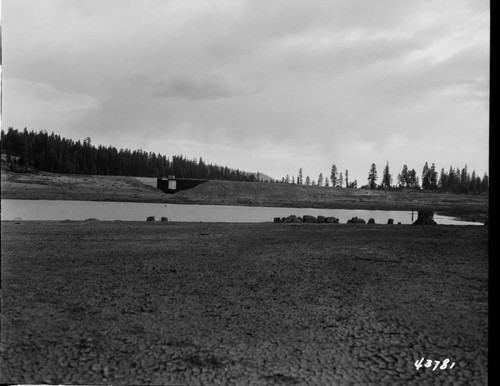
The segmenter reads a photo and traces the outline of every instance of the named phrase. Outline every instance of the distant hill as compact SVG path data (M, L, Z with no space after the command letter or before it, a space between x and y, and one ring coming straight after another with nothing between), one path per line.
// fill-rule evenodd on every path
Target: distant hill
M265 180L273 180L268 175L257 172L249 172L205 162L202 158L190 160L181 155L174 155L170 158L165 155L148 152L141 150L117 149L111 146L107 147L93 145L90 138L86 138L83 142L64 138L53 133L49 134L45 131L38 132L9 128L7 132L1 131L2 168L9 171L20 172L35 172L40 171L56 173L73 174L125 176L146 177L165 177L171 175L181 178L193 178L251 182Z

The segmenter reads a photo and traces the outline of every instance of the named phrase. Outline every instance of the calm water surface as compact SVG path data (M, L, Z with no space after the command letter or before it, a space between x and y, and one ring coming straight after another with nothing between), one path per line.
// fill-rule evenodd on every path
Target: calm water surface
M393 218L395 223L410 224L416 219L418 213L414 212L412 221L412 211L383 211L326 209L308 208L287 208L265 207L205 205L191 205L119 202L48 200L1 200L1 220L8 220L83 220L91 218L106 221L145 221L148 216L155 216L157 221L162 217L167 217L169 221L190 222L272 222L275 217L285 217L292 215L302 216L306 214L316 216L320 215L337 217L341 223L345 223L354 216L367 220L373 218L378 223L386 224L389 218ZM460 221L451 217L435 215L434 219L438 224L471 225L483 225L478 223Z

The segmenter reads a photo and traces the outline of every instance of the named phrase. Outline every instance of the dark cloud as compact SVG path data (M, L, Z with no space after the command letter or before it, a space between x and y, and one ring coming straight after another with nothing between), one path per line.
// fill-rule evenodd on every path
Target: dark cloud
M155 96L164 97L177 97L190 99L228 98L238 96L252 94L263 90L261 87L254 83L244 81L240 79L231 78L226 74L206 74L202 76L181 77L167 81L161 81L156 83L153 87L153 92Z

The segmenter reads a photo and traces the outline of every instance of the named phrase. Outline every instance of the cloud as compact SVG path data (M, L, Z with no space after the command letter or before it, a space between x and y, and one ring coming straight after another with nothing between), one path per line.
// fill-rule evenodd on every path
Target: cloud
M161 97L179 97L188 99L227 98L237 96L248 95L262 91L263 86L253 82L246 82L229 74L217 73L212 72L208 74L179 77L166 81L160 81L154 85L154 95Z
M413 1L317 0L308 3L301 0L254 1L250 0L136 0L130 1L12 0L3 2L4 125L43 127L74 138L92 137L94 143L133 148L137 146L154 152L191 154L194 147L209 161L280 176L295 173L301 166L312 175L325 174L335 161L341 169L349 168L353 180L358 172L364 179L371 163L419 164L439 156L443 163L461 163L468 145L474 149L465 162L487 168L489 80L489 2L473 0Z
M58 89L48 84L20 79L12 79L8 78L3 81L3 116L4 122L22 122L24 126L40 129L57 130L84 120L87 115L100 109L101 103L93 97L84 94L67 92Z

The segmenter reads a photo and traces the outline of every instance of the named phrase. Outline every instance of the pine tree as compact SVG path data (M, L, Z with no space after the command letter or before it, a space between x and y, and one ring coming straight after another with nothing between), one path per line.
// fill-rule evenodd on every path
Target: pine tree
M415 169L412 169L408 174L408 178L409 186L410 188L417 189L418 187L418 176L417 178L416 173Z
M335 164L333 164L331 170L330 179L332 187L336 187L337 185L337 174L338 176L337 168Z
M438 186L443 191L447 189L448 185L448 176L446 173L444 168L442 168L440 174Z
M318 177L318 186L323 186L323 176L321 172Z
M433 190L437 189L437 175L436 168L434 163L433 162L429 171L429 187L432 191Z
M460 174L460 180L461 190L462 192L466 193L468 192L468 188L469 178L467 171L467 165L465 165Z
M345 173L345 180L346 188L349 188L349 182L348 171L346 168Z
M447 178L447 189L449 189L451 191L456 191L456 190L458 186L458 181L457 176L455 170L451 165L449 171Z
M473 170L469 183L469 190L473 192L477 192L479 190L477 186L476 185L476 174L475 170Z
M368 180L368 184L370 189L374 189L376 188L377 172L375 163L372 163L369 173Z
M481 190L483 193L487 193L489 190L489 178L487 174L488 173L485 173L482 179L481 184Z
M402 171L399 178L398 179L403 188L408 188L410 184L410 178L408 168L406 164L404 164L403 167Z
M430 183L430 173L429 175L430 170L428 166L428 163L426 162L423 168L422 175L422 188L425 190L429 189Z
M302 168L299 168L298 176L297 179L297 183L298 185L302 185L303 183L303 177Z
M392 179L391 175L389 171L389 165L387 160L387 162L383 172L382 185L383 188L387 189L391 187Z
M310 185L311 181L309 176L307 176L305 182L306 185Z
M341 187L343 187L343 174L344 173L340 172L339 177L339 187L343 188Z

